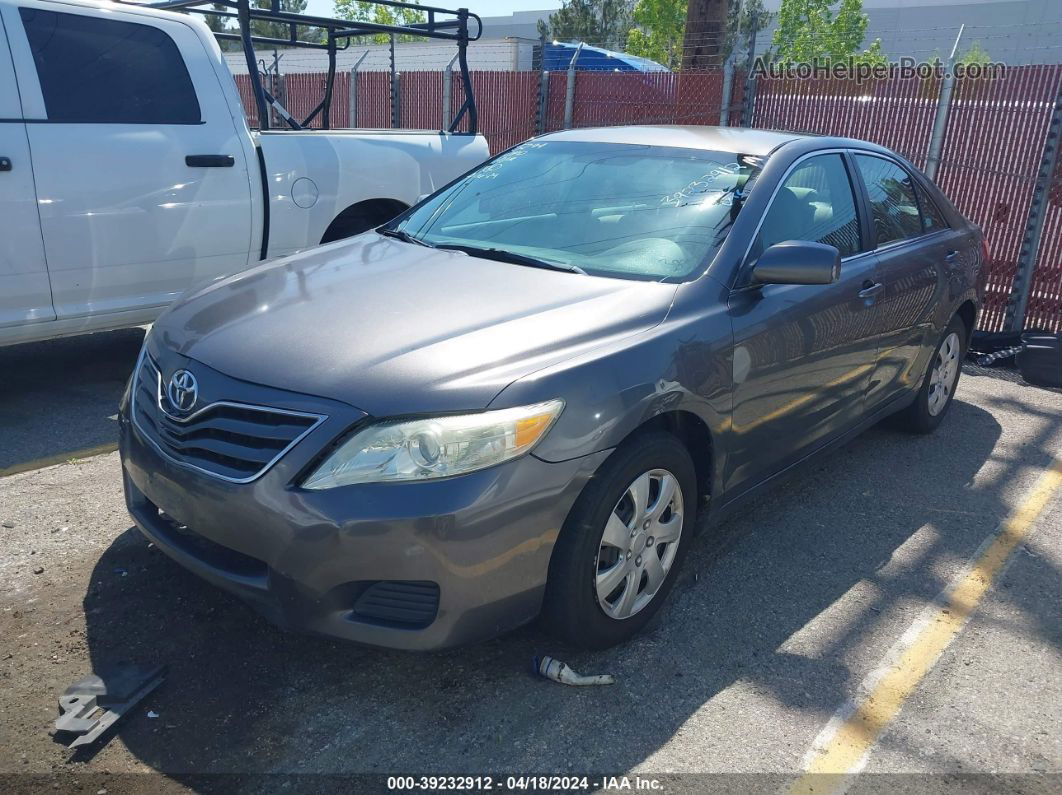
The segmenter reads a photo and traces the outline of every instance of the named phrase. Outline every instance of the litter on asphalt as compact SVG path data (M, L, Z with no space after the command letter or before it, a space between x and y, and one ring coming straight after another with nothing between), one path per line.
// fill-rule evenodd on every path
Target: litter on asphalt
M143 666L123 661L100 673L95 673L72 684L59 699L59 716L55 722L55 739L72 748L88 744L96 740L142 699L162 682L166 673L165 666Z
M534 667L537 673L544 677L563 684L577 686L609 685L614 684L615 680L611 674L597 675L581 675L575 672L565 663L548 656L543 656L542 658L534 657Z

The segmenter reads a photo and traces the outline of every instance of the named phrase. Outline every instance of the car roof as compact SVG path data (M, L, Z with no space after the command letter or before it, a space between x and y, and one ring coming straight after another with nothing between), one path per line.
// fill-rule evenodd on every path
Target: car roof
M662 125L634 125L624 126L570 129L541 136L540 140L576 141L598 143L612 143L700 149L764 156L769 154L780 146L794 140L813 137L789 132L733 127Z

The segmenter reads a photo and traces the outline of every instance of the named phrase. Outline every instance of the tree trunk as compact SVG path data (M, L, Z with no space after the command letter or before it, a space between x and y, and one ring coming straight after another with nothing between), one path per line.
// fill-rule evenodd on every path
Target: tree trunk
M724 59L724 41L728 12L728 0L689 0L683 48L682 71L721 67Z

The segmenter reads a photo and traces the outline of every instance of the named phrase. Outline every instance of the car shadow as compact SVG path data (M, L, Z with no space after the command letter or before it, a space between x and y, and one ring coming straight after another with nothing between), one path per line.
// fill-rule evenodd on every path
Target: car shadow
M144 336L142 327L1 347L0 370L6 373L4 387L0 392L0 437L5 442L0 447L0 474L8 474L25 465L35 468L50 463L59 463L80 453L117 443L118 431L115 417L122 392L136 361Z
M1002 429L988 411L957 400L948 421L931 437L913 437L878 427L777 487L735 518L703 531L695 541L669 603L645 633L624 646L595 654L565 649L533 625L477 646L426 655L380 650L278 631L234 598L178 567L131 529L116 539L96 564L84 601L89 651L94 668L124 659L169 665L168 680L150 698L151 719L142 708L119 725L120 740L142 763L187 784L202 774L349 773L484 773L630 770L653 754L708 702L739 681L823 722L859 680L845 663L846 653L874 630L884 614L900 603L931 600L945 584L926 561L967 559L1007 511L1000 497L1005 476L982 485L974 479L992 455ZM552 653L583 673L613 673L618 681L609 688L568 688L531 675L531 658ZM866 594L858 614L836 624L811 654L793 640L840 598L859 586ZM919 533L915 563L894 566L895 554ZM733 724L714 728L721 735L741 730L742 717L735 714ZM1051 624L1047 605L1023 605Z

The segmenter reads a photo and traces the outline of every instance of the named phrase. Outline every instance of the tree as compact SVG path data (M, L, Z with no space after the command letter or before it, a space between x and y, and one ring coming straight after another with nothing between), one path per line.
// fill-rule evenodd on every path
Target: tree
M859 62L874 63L885 63L886 59L882 51L880 40L876 40L860 54L869 18L862 12L862 0L840 0L837 9L838 0L782 0L778 15L778 26L772 38L777 60L784 63L811 63L817 61L824 64L853 57Z
M334 0L334 12L336 17L357 22L366 22L389 25L406 25L425 22L426 18L424 12L411 9L378 5L360 0ZM389 43L390 33L376 33L367 37L374 43ZM396 41L424 41L423 37L410 34L401 34L396 37ZM407 0L418 5L420 0ZM294 0L299 3L306 0Z
M688 0L639 0L633 11L634 26L628 34L627 52L651 59L677 70L682 63L682 52L686 26ZM738 38L764 29L773 16L763 8L763 0L729 0L726 29L723 39L723 58L729 57L735 46L743 47Z
M290 27L286 24L252 19L250 25L252 35L269 38L276 38L286 40L290 37ZM306 11L307 0L280 0L280 9L285 12L300 14ZM304 41L318 41L322 38L319 30L300 26L297 30L299 38ZM255 4L258 8L267 9L271 8L271 0L255 0Z
M735 47L744 48L745 44L738 41L739 37L748 38L767 27L774 14L765 10L762 0L731 0L727 26L727 35L724 41L724 56L729 58Z
M550 16L547 23L539 22L538 29L540 35L554 40L581 41L593 45L616 49L622 48L626 42L632 25L632 12L633 0L564 0L563 7Z
M728 0L689 0L683 47L682 69L686 70L709 67L717 67L723 64L728 17L730 9Z
M626 50L630 53L656 61L674 70L681 64L683 43L687 12L687 0L638 0L633 11L633 21L635 26L629 31Z

